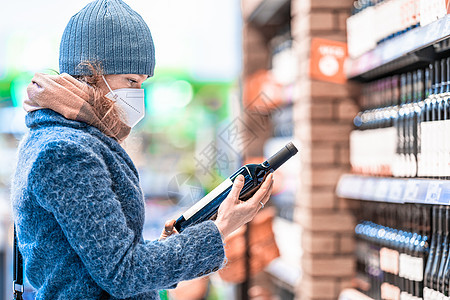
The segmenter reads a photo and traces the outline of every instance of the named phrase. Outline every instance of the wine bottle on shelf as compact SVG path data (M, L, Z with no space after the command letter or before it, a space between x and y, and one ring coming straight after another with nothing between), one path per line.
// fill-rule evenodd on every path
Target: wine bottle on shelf
M450 292L449 288L450 282L450 245L447 245L448 249L447 258L444 268L443 276L442 276L440 284L441 292L443 295L443 299L447 300L448 298L449 300ZM447 237L450 243L450 223L449 225L450 217L450 207L447 207L446 214L446 224L449 236Z
M431 146L433 151L432 156L432 177L436 179L442 179L441 175L442 156L441 145L443 142L441 138L442 129L441 122L441 118L442 100L440 96L441 84L441 78L440 61L436 60L434 63L434 74L435 72L434 80L433 93L434 95L431 102L432 108L432 123L433 125L431 131L433 135L432 142Z
M419 261L418 275L421 280L419 282L418 289L419 299L424 299L424 288L425 280L424 276L425 264L427 262L428 256L430 252L430 242L432 230L431 227L431 207L427 205L423 205L422 208L422 221L423 219L421 235L422 233L422 240L418 246L419 247L418 252L419 250L421 260Z
M411 177L418 177L418 154L419 142L418 123L419 123L421 107L419 103L421 102L421 94L420 90L422 86L421 82L423 77L421 68L417 70L417 71L413 73L413 86L412 103L410 121L410 127L411 135L410 139L411 146L412 156Z
M446 206L444 209L443 226L442 252L441 264L440 264L438 280L438 290L440 298L445 296L445 279L448 275L449 251L449 229L450 211L450 207Z
M421 127L420 125L422 121L423 116L424 102L424 79L423 70L419 69L417 72L416 91L416 100L414 103L414 119L413 123L415 127L414 134L415 132L415 148L416 164L417 162L416 169L416 175L414 176L420 177L421 167L420 168L421 159L420 161L421 149Z
M423 90L422 88L423 94L419 102L419 109L418 132L418 152L417 156L418 160L418 177L426 177L426 158L427 144L426 126L425 122L427 121L427 108L428 110L427 102L429 89L428 89L430 77L430 68L425 68L424 73Z
M425 73L425 96L423 109L422 114L422 119L420 123L421 131L421 162L420 164L421 168L420 177L429 177L433 174L430 171L430 165L433 160L432 153L433 134L431 129L432 125L432 105L431 103L434 96L433 93L434 71L433 64L430 64L428 68L426 68Z
M428 300L431 298L432 288L432 271L433 265L436 255L436 248L438 243L437 240L438 233L437 232L437 218L439 207L437 206L433 206L432 211L431 217L432 223L431 230L432 228L431 245L430 243L429 253L426 264L424 276L424 289L423 293L424 297L424 300Z
M410 266L411 275L410 275L413 281L413 296L417 299L423 299L423 290L424 270L426 257L428 253L428 238L430 233L429 214L429 207L422 205L416 207L416 220L413 224L417 224L416 230L415 230L418 234L416 239L414 243L414 249Z
M405 278L403 272L403 260L405 248L405 227L404 229L405 221L405 213L404 206L403 206L396 208L396 217L398 221L397 226L398 230L399 228L398 235L399 239L398 240L397 247L399 254L399 288L402 296L405 292L406 284Z
M382 207L387 206L383 211L383 234L381 234L380 264L380 268L383 272L383 281L380 288L381 298L386 299L392 298L393 292L395 288L395 277L398 273L398 253L393 249L391 237L393 233L390 226L392 221L390 217L388 204L385 205L381 204ZM396 294L399 294L398 290Z
M416 297L418 296L415 289L417 281L416 270L419 267L416 265L417 261L416 245L420 239L419 229L420 219L420 214L419 207L414 204L411 204L410 226L411 237L409 241L408 260L407 273L407 277L409 281L409 288L408 290L409 298Z
M399 211L402 215L400 220L402 225L401 252L399 260L400 260L400 270L399 275L402 279L401 278L402 283L400 299L406 299L410 297L411 283L408 270L410 265L410 241L412 237L410 225L411 225L410 219L411 217L411 205L405 203Z
M431 270L431 294L433 299L437 298L439 289L438 279L439 275L439 270L440 264L442 257L442 242L443 238L442 233L444 219L443 213L444 207L439 205L437 212L437 217L436 226L437 224L436 245L434 258Z
M242 167L204 197L185 212L176 220L175 227L178 232L182 232L186 227L203 222L212 218L217 212L220 205L225 199L231 190L234 181L238 175L243 175L245 179L244 185L240 193L239 199L244 201L250 198L255 193L269 173L273 172L277 169L289 159L298 152L297 148L291 143L289 143L274 155L262 163L260 164L248 164Z
M440 96L442 100L442 133L443 137L442 146L442 167L443 171L442 178L447 180L450 179L450 142L448 139L447 134L450 129L450 83L449 85L450 77L450 57L441 60L441 91Z
M407 72L406 92L407 94L406 99L405 124L405 157L406 161L405 166L405 177L415 177L416 162L416 158L414 154L414 132L413 118L414 112L413 108L414 96L414 88L416 73Z
M394 168L393 175L396 177L403 177L404 164L405 148L404 123L405 109L404 107L406 103L406 74L402 74L400 77L400 102L398 106L398 114L394 121L394 125L396 129L397 133L397 145L396 156L394 164Z
M445 130L445 125L446 113L444 108L445 104L444 99L444 95L445 83L444 85L445 77L445 60L440 60L435 62L439 65L439 76L438 91L436 96L438 109L438 119L436 129L438 131L436 135L437 137L437 149L438 175L438 179L445 179L445 167L444 163L445 147L445 140L447 137Z

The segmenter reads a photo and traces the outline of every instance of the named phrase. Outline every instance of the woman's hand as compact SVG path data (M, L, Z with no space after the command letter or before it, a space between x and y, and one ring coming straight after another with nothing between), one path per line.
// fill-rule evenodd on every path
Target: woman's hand
M241 226L251 221L259 210L263 207L261 203L265 205L269 199L272 192L273 180L273 174L269 174L261 186L253 196L246 201L239 200L239 195L244 183L244 177L240 174L235 180L233 186L227 198L223 201L218 210L218 214L215 223L224 238Z
M169 220L165 222L165 226L158 240L159 241L163 240L170 236L174 234L178 234L178 232L174 227L176 220Z

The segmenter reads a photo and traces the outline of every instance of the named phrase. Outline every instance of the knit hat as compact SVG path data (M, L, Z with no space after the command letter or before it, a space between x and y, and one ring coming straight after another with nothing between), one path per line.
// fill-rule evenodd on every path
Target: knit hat
M89 62L96 65L100 64L103 74L141 74L153 76L155 64L155 50L150 30L141 16L121 0L96 0L87 5L71 18L63 34L60 46L59 63L60 72L72 75L87 75L91 74L90 70L85 66L79 64Z

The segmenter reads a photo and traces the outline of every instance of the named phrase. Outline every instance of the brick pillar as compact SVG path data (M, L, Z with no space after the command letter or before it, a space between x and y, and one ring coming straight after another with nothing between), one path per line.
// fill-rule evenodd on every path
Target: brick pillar
M353 0L330 1L326 0L292 0L292 10L291 31L300 69L294 106L295 136L301 143L301 175L295 214L295 220L303 227L302 244L304 254L301 262L302 266L303 276L296 293L298 299L306 300L313 299L337 299L339 292L350 285L350 281L354 273L355 262L353 253L354 247L353 233L355 222L351 204L335 196L335 188L341 174L349 171L349 134L352 128L352 120L357 111L353 93L355 87L312 80L309 76L309 54L311 38L318 37L340 41L346 41L345 25Z

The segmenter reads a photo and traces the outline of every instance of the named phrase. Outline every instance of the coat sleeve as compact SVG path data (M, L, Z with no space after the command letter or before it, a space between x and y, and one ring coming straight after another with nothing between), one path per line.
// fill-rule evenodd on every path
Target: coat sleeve
M225 257L222 238L215 224L210 221L188 228L181 234L170 237L163 241L151 241L136 243L135 234L128 226L119 201L111 188L112 184L107 167L101 157L78 144L65 142L51 145L41 152L33 165L29 180L32 193L42 207L52 213L61 227L69 243L80 258L94 280L106 291L114 297L125 298L148 291L173 287L177 282L201 276L217 270L223 266Z

